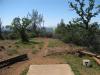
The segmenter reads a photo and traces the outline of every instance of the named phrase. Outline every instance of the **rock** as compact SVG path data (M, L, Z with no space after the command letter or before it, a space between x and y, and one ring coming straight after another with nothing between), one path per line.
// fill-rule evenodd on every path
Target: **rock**
M90 65L92 65L90 60L88 59L84 59L83 62L83 66L90 67L92 66Z

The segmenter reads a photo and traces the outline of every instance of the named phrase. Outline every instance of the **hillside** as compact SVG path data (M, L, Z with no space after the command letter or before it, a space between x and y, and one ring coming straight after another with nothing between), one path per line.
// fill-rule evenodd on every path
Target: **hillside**
M98 67L96 63L95 63L91 57L84 56L83 58L80 58L72 54L76 51L79 50L83 50L87 49L79 46L77 46L73 44L66 44L61 41L56 39L42 38L34 38L36 39L31 39L31 42L28 44L22 44L19 40L17 41L13 40L12 42L12 40L8 40L2 41L0 43L0 47L2 48L3 46L3 49L1 49L0 50L0 60L8 59L8 58L18 55L26 53L28 56L29 60L24 61L20 62L17 63L7 67L0 69L0 75L26 75L24 74L28 69L29 65L34 64L61 64L66 63L70 64L72 68L76 75L99 75L100 73L100 67ZM89 59L93 61L93 67L91 68L87 68L83 67L81 63L82 63L82 59Z

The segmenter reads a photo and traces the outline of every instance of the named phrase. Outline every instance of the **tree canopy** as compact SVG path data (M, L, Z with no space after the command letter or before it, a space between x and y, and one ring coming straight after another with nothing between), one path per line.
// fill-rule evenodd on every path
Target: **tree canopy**
M27 27L31 22L30 19L26 18L25 17L21 19L22 18L16 17L13 19L12 26L14 31L19 33L19 34L21 38L22 42L29 42L28 37L26 33Z
M96 5L95 2L95 0L74 0L73 2L69 1L68 1L70 6L79 16L79 20L83 22L85 26L86 29L89 29L89 24L92 18L98 16L96 15L100 14L100 5ZM88 2L87 3L87 1L88 1Z

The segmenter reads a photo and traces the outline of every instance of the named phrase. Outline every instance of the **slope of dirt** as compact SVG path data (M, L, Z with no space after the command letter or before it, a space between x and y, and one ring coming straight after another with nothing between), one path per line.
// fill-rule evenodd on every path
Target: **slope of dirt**
M34 45L35 44L27 45L17 44L16 46L15 41L4 41L3 43L3 40L1 44L0 42L0 45L4 45L6 47L4 48L9 48L10 46L12 47L16 47L20 53L27 53L28 55L29 60L21 62L19 62L8 67L7 67L0 69L0 75L20 75L20 74L23 70L31 65L42 64L62 64L66 62L62 59L56 58L46 57L44 57L50 53L63 52L67 51L65 52L72 52L78 50L83 50L85 49L76 46L72 44L66 44L56 39L42 38L36 38L33 40L40 41L42 40L43 43L41 44L44 44L39 46L37 43L34 48ZM2 58L9 57L5 52L6 51L0 51L0 55ZM35 49L33 48L37 49L38 51L34 54L32 53L32 49Z
M44 57L44 55L45 55L47 51L46 52L48 45L48 39L44 39L44 43L45 43L43 48L35 54L33 55L31 50L28 51L28 54L29 60L21 62L19 62L8 67L6 67L0 70L0 75L20 75L21 72L27 67L32 64L56 64L63 63L63 60L54 59L52 58Z

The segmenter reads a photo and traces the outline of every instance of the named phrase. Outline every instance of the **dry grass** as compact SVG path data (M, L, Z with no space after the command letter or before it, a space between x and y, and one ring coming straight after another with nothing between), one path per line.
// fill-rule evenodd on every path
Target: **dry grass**
M66 44L61 41L57 39L49 39L49 42L48 47L61 47L66 46L64 45Z
M12 48L7 50L7 54L10 56L18 54L18 51L15 49Z
M38 39L34 38L36 39L31 39L29 43L23 43L19 41L21 40L4 40L2 41L1 39L0 44L0 46L2 46L6 49L2 49L0 53L0 57L4 58L7 59L5 58L9 58L9 56L12 56L21 54L31 52L34 54L38 51L36 50L42 49L43 45L44 45L44 41L42 39ZM34 48L37 46L39 48ZM1 49L1 48L0 47L0 49ZM5 56L6 56L7 57L5 57Z

